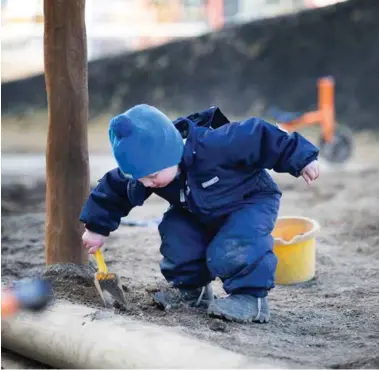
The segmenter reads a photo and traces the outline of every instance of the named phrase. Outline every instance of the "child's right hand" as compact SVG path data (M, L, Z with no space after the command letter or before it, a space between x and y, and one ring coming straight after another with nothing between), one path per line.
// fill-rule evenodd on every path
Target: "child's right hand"
M97 250L102 247L103 243L104 245L105 238L103 235L92 232L86 229L83 235L82 236L83 246L88 249L88 253L90 254L94 254L96 250Z

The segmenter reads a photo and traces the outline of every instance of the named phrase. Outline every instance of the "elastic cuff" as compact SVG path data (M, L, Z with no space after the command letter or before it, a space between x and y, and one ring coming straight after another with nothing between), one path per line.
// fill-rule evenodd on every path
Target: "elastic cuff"
M296 168L294 172L291 174L295 177L299 177L301 175L301 171L310 163L313 161L318 159L318 152L316 153L314 153L310 156L304 159L295 166L294 167Z
M104 236L109 236L110 232L109 230L102 227L98 225L92 224L85 224L85 228L90 231L95 233L100 234Z

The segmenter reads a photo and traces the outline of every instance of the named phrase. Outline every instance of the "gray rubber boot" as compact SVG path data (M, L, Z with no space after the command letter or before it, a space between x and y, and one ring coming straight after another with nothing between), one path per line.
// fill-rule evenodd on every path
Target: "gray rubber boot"
M261 298L255 297L251 295L241 294L234 294L236 295L231 295L212 301L208 308L208 315L218 317L228 320L243 323L257 322L260 323L267 323L270 319L270 315L267 297Z
M164 309L174 309L184 305L191 307L203 307L207 308L212 301L214 300L214 296L212 288L210 284L203 287L191 290L180 289L176 288L172 288L166 291L159 291L153 294L153 299L156 304L160 307Z

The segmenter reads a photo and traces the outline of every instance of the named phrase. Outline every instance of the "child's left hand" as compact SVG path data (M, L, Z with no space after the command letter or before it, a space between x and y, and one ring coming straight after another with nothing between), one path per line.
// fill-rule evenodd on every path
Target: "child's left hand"
M314 160L305 167L303 169L301 172L301 175L307 184L310 185L312 181L316 180L319 176L319 164L317 160Z

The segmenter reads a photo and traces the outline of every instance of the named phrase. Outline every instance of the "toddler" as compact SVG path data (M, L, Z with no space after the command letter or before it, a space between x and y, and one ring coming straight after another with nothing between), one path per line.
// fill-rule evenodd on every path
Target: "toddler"
M154 301L164 308L174 308L182 304L193 306L206 306L209 315L239 322L268 322L270 317L267 294L273 288L277 259L273 251L273 238L271 234L278 215L281 192L266 169L303 178L309 184L319 176L318 149L298 133L289 133L259 118L250 118L244 121L230 122L218 107L212 107L202 112L179 118L173 122L164 114L154 107L144 104L140 104L113 118L109 126L109 138L118 167L106 173L91 193L79 218L85 225L86 230L83 236L83 245L92 254L105 243L105 238L119 227L121 218L127 216L133 207L141 206L148 197L154 193L168 201L170 205L158 227L161 239L160 251L163 257L160 263L161 272L173 288L153 294ZM210 282L217 277L221 279L226 296L217 299L213 294Z

